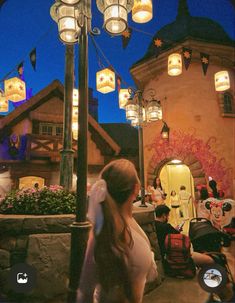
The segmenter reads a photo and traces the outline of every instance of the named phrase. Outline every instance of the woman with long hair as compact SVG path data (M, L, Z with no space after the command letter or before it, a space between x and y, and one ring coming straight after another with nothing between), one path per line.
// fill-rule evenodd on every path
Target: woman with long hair
M159 206L157 205L165 204L166 195L162 187L160 178L156 176L153 182L153 186L151 187L150 188L152 202L155 207Z
M143 295L145 283L149 278L154 279L157 277L156 267L148 238L132 216L132 204L139 191L140 183L134 165L128 160L121 159L113 161L107 165L100 174L100 178L93 186L91 190L89 204L88 217L92 223L93 227L90 234L77 297L77 303L93 303L96 296L96 302L103 303L141 303Z

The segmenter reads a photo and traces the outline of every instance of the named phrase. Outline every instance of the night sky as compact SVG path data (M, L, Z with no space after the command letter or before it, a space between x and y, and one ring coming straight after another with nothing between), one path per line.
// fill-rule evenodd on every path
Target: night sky
M57 25L50 17L50 6L55 2L52 0L6 0L0 11L0 80L24 59L24 72L27 88L32 88L33 94L35 94L57 78L64 84L64 62L65 48L58 38L58 32ZM129 72L130 66L144 55L151 41L151 37L163 26L174 21L177 14L178 0L153 0L154 12L154 17L149 23L143 24L138 24L131 21L131 14L129 14L129 25L150 34L149 35L134 31L130 42L126 50L122 49L121 37L110 37L103 29L100 36L96 37L96 41L111 63L129 85L133 85L133 81ZM192 16L207 17L218 22L225 30L231 38L235 39L235 10L229 0L188 0L189 9ZM119 110L118 105L118 91L105 95L96 92L95 83L95 76L96 72L99 68L96 57L94 48L90 40L89 45L89 86L94 89L94 94L99 100L99 122L125 122L125 115L123 110ZM103 18L102 14L96 8L95 0L92 0L93 4L92 12L93 16L92 23L93 27L97 27L102 28ZM37 54L37 69L34 73L29 60L29 53L36 46ZM76 45L76 52L75 65L77 71L77 57L78 49ZM9 76L17 76L17 69ZM3 88L3 83L0 83L0 87ZM103 59L103 63L108 66ZM78 79L76 70L76 80Z

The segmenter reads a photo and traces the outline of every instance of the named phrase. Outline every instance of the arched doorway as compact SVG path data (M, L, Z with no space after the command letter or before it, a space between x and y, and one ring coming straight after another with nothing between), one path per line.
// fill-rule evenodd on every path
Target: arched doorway
M174 160L169 161L164 164L160 170L159 174L163 188L167 194L166 204L170 205L170 197L171 193L173 190L178 194L181 186L183 185L186 187L186 191L190 193L193 199L194 197L194 181L193 177L189 168L186 164L183 164L181 160L176 159L172 159ZM192 199L189 204L189 214L191 218L195 215L195 210L192 201Z

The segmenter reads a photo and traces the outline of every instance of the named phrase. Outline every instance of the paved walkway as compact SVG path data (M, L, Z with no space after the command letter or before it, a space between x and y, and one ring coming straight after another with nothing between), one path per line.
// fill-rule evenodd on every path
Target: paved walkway
M166 278L161 285L151 292L145 295L144 298L143 303L203 303L207 301L208 297L208 293L203 290L199 285L197 281L197 277L191 280L181 279L166 277Z

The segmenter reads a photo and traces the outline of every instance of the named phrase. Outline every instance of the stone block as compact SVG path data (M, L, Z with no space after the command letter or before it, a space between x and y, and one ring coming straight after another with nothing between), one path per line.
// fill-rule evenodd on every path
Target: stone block
M205 174L203 170L201 169L194 169L190 171L192 172L191 173L194 178L203 177L205 176Z
M19 236L16 240L16 245L15 250L27 250L28 240L28 236L26 235L22 236Z
M10 269L0 269L0 294L7 294L9 292L10 288L8 280L8 276L9 276Z
M26 262L34 267L37 271L37 287L33 291L31 295L36 297L40 297L43 295L44 299L43 303L48 299L53 298L61 294L65 294L67 291L69 267L70 245L70 234L35 234L29 236L28 251Z
M72 216L66 216L62 217L56 216L53 218L47 218L45 222L46 223L48 232L53 233L70 233L70 226L73 222L75 220L75 216L71 215Z
M10 265L10 253L6 250L0 249L0 268L5 269L3 268L8 268Z
M198 161L194 162L194 163L190 165L190 169L191 171L196 170L202 169L202 166L200 162Z
M26 258L27 252L26 250L21 250L23 251L15 251L11 252L10 259L10 265L13 266L16 264L20 263L24 263Z
M43 233L47 232L47 226L45 222L45 218L43 217L25 217L23 221L23 233L26 234Z
M138 224L142 226L153 222L154 220L154 210L149 211L137 212L133 211L133 216L138 223ZM144 211L144 208L143 209Z
M23 217L19 216L13 216L11 217L7 215L0 215L0 234L5 235L5 234L12 235L17 235L22 233Z
M1 236L0 241L0 248L1 248L5 250L11 251L15 250L16 244L16 239L15 237L7 236Z

